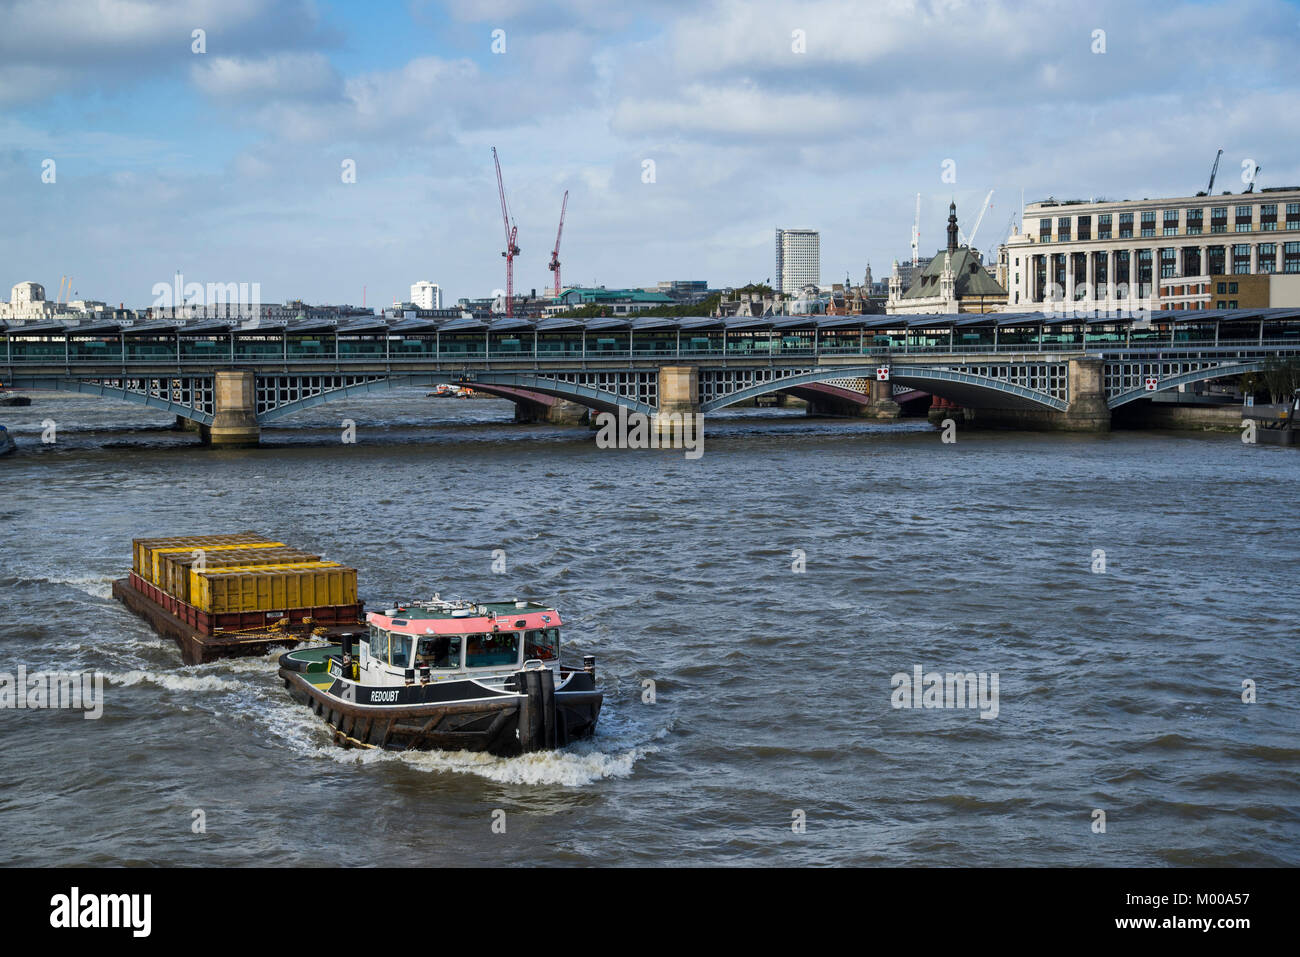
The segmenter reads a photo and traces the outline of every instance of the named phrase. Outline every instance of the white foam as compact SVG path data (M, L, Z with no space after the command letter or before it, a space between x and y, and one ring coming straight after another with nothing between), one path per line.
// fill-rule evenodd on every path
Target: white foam
M213 676L203 676L167 673L163 674L151 671L135 670L122 673L105 673L104 677L112 684L124 686L132 686L145 682L151 683L171 691L206 691L238 689L242 683Z
M467 752L408 751L395 753L408 766L423 771L473 774L502 784L547 785L581 787L606 778L624 778L630 776L638 760L660 749L652 745L640 746L619 752L605 753L589 743L578 743L564 750L532 753L511 758L502 758L483 753Z
M44 579L51 584L69 586L93 597L101 599L111 599L112 595L111 589L113 578L106 576L85 576L70 578L59 578L53 577Z

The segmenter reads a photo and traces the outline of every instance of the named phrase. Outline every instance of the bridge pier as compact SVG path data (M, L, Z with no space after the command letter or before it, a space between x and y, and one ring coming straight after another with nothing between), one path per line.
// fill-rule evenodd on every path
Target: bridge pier
M870 414L877 418L886 419L895 419L901 416L901 407L893 398L891 382L878 380L871 380L870 385L871 402L869 408Z
M200 426L200 437L205 444L226 448L255 447L260 443L260 427L256 414L255 374L250 371L219 371L214 373L214 416L211 425Z
M671 421L661 422L660 416L675 414L684 415L700 413L698 374L695 367L689 366L660 366L658 381L658 407L651 424L661 435L673 428Z

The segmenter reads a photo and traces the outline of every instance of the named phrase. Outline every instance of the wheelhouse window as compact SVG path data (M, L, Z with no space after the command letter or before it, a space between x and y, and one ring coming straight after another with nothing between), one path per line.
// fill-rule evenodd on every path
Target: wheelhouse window
M542 629L525 631L525 641L524 656L525 660L536 660L549 661L557 659L559 655L559 629L555 628Z
M403 669L410 667L409 661L412 642L412 636L396 632L391 632L389 638L390 662L392 667Z
M436 635L420 637L417 642L416 667L429 667L435 669L460 669L462 636L458 635Z
M389 660L389 633L371 624L369 640L369 656L386 664Z
M466 668L503 666L519 664L520 632L507 632L471 634L467 636L466 649Z

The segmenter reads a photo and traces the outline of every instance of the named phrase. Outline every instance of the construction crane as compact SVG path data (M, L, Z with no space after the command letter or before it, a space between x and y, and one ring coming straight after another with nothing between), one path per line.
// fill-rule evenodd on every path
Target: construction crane
M554 294L557 298L561 293L561 266L558 256L567 205L568 191L566 190L563 197L561 214L558 227L556 241L548 268L554 273Z
M974 239L986 212L990 207L990 203L994 190L991 189L986 196L971 233L966 240L966 245L974 250Z
M1248 193L1253 193L1258 175L1262 166L1256 165L1247 189L1243 192Z
M496 175L503 218L506 244L506 250L501 254L506 260L506 277L505 316L510 318L513 314L513 259L521 251L516 244L517 226L513 223L509 212L503 185L502 175L496 148L492 147Z
M1211 195L1212 191L1223 150L1221 147L1216 156L1212 169L1208 185L1206 191L1200 192L1196 195L1201 196Z
M921 204L921 194L918 192L916 200L916 211L911 241L912 257L912 266L914 271L918 267L919 259L919 227Z

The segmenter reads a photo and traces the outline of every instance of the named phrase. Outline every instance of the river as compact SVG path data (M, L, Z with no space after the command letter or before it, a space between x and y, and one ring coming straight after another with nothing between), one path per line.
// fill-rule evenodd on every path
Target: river
M1300 691L1295 604L1300 453L1219 434L1122 432L1100 435L964 432L950 445L926 424L813 419L789 410L744 410L708 419L704 452L600 450L587 428L513 425L508 401L432 399L409 389L323 405L278 422L255 451L205 450L161 413L90 397L38 394L32 407L0 409L21 449L0 462L5 491L0 507L1 671L95 670L106 676L103 717L93 722L72 711L2 711L4 780L0 808L10 864L393 865L547 864L1300 865ZM594 654L606 700L597 735L562 752L517 757L346 751L333 745L320 719L288 699L271 656L183 667L178 650L110 598L110 582L128 572L132 537L250 528L354 566L371 609L403 596L530 597L556 605L567 619L566 658ZM900 708L893 676L916 669L997 676L996 716L976 708ZM356 444L342 443L342 419L356 421ZM56 422L56 443L41 443L44 420ZM505 550L505 574L492 572L495 549Z

